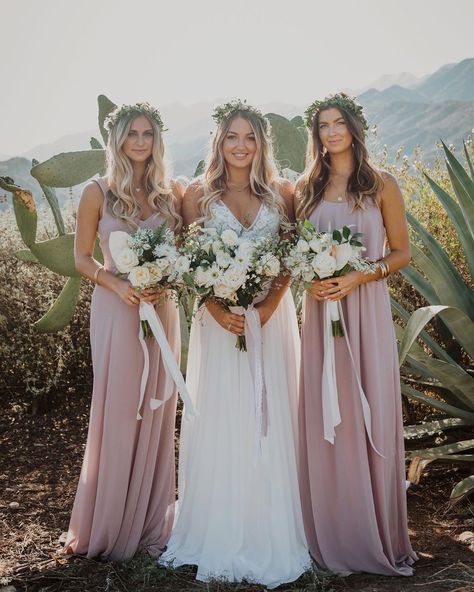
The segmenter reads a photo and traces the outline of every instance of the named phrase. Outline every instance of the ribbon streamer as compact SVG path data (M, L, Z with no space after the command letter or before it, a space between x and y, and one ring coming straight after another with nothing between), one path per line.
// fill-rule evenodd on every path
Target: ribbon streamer
M160 348L160 351L167 375L172 379L180 394L184 404L185 418L199 415L195 410L184 380L172 351L166 337L161 321L158 316L153 305L144 302L140 302L139 310L140 320L147 321ZM144 353L144 366L141 379L140 396L137 414L137 419L142 419L140 412L144 399L146 386L149 372L149 356L143 333L142 327L140 322L139 336L139 340ZM154 396L150 401L150 407L153 411L158 408L164 403L171 398L174 389L170 389L165 395L163 399L156 399Z
M263 336L259 313L252 304L246 309L239 306L233 306L229 309L236 314L242 314L245 318L245 333L248 359L254 387L255 427L255 464L262 453L262 437L267 435L268 429L268 413L265 380L264 380L263 357Z
M329 301L325 301L324 306L324 352L322 386L322 399L324 434L324 439L334 444L335 438L335 427L341 423L341 419L338 401L338 395L336 377L334 338L332 334L332 320L334 313L333 307L328 305ZM371 422L371 413L370 406L363 389L351 349L341 304L340 302L334 302L337 306L353 370L356 377L366 433L372 448L380 457L385 458L377 449L374 444L372 437Z

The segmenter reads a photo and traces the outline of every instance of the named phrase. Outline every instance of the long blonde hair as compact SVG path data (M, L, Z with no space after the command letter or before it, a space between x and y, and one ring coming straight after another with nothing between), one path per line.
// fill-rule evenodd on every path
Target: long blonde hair
M306 157L306 168L297 182L296 193L298 204L296 211L297 219L306 219L321 201L330 181L331 165L330 154L324 148L319 135L319 117L320 113L330 108L335 108L340 112L345 121L353 140L353 148L354 168L348 180L347 188L348 198L352 203L354 209L364 209L367 201L374 203L378 193L383 187L383 180L381 175L370 162L365 140L364 128L360 120L356 117L350 111L339 106L331 106L316 113L309 133Z
M129 133L132 123L141 114L131 113L129 117L123 117L119 119L110 131L106 151L107 170L106 175L109 186L109 191L107 195L107 204L112 215L123 220L133 228L137 228L136 218L140 216L140 209L133 196L133 169L130 161L123 151L122 147ZM182 219L176 210L175 199L170 186L170 181L166 174L164 159L165 152L161 130L156 122L147 118L153 130L153 143L152 152L148 161L144 181L148 194L148 203L155 212L164 216L174 229L181 225Z
M228 174L222 146L233 120L240 117L248 122L255 136L257 150L252 162L250 174L250 190L256 197L270 208L277 210L280 216L281 223L287 223L286 211L283 200L278 191L278 170L275 162L271 137L267 133L268 122L260 116L250 111L242 110L237 110L220 122L212 140L210 152L207 159L205 170L201 178L201 183L203 190L203 195L199 201L199 205L202 217L197 222L202 223L211 217L211 205L218 201L225 192L227 187Z

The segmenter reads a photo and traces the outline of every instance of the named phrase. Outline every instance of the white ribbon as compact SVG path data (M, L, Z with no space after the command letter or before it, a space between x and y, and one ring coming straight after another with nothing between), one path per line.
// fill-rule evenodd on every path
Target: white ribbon
M197 416L197 412L194 408L192 401L174 355L167 340L162 324L154 308L150 303L140 302L139 310L140 320L147 321L160 348L160 351L167 375L171 377L180 394L184 404L185 417ZM144 399L146 386L149 372L149 356L143 333L142 327L140 322L139 336L139 340L144 353L144 365L141 379L140 396L137 414L137 419L142 419L140 412ZM150 399L150 407L153 411L158 408L164 403L171 398L174 389L169 389L169 392L164 395L163 399L157 399L154 397Z
M244 315L245 319L245 335L248 359L253 382L254 390L255 428L255 461L256 463L262 452L262 437L267 435L268 427L268 416L266 392L263 363L263 336L259 313L252 304L246 309L239 306L231 306L230 310L236 314Z
M370 443L374 451L381 457L385 458L376 448L373 442L371 428L371 410L363 389L351 349L342 309L340 302L324 301L324 351L322 385L322 400L324 435L324 439L334 444L335 436L335 427L341 423L341 419L338 401L336 374L334 340L332 332L332 320L340 320L341 322L351 362L356 378L366 432ZM333 318L336 312L338 317Z

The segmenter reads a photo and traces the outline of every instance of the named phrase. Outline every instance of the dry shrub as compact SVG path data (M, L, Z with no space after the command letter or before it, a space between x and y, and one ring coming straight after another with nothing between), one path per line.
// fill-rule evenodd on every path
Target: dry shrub
M0 368L0 389L27 393L26 400L30 402L34 411L47 408L63 393L91 386L92 378L90 359L89 318L91 287L84 281L82 286L81 297L71 324L59 333L47 334L38 332L34 324L49 308L62 289L66 279L51 272L42 265L20 262L14 255L15 251L24 247L12 213L3 212L0 221L0 234L2 238L0 256ZM55 235L44 228L39 229L39 239Z

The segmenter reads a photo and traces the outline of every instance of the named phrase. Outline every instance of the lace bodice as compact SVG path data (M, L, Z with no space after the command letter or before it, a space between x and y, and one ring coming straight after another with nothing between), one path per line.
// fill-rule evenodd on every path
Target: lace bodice
M279 232L280 223L279 212L275 209L270 209L266 204L262 202L259 210L251 226L247 227L243 226L226 205L221 200L214 202L211 206L211 211L212 217L203 224L206 227L216 228L219 232L229 228L233 230L240 236L247 239L254 239L271 236Z

